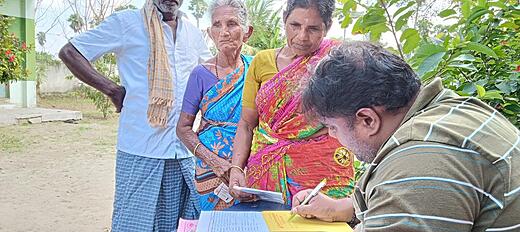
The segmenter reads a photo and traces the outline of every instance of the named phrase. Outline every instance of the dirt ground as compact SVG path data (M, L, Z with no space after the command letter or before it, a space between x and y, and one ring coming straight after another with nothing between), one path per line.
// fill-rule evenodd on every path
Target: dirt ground
M83 112L83 119L76 124L59 122L0 127L0 231L109 231L110 227L114 185L115 147L117 128L117 114L108 119L103 119L101 113L96 112L94 106L86 100L71 95L45 97L39 100L39 107L79 110Z

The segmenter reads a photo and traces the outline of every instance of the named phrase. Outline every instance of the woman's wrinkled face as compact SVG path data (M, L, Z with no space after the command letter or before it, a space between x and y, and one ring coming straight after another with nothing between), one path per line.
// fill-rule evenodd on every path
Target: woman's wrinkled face
M285 28L287 39L287 44L294 54L299 56L311 54L318 49L327 32L325 24L318 11L314 6L309 8L295 8L288 16L285 23Z
M232 7L228 6L223 6L215 9L212 18L212 23L210 29L210 36L217 48L220 52L231 51L235 51L241 48L242 44L247 41L248 36L244 31L238 16L237 17L238 10Z

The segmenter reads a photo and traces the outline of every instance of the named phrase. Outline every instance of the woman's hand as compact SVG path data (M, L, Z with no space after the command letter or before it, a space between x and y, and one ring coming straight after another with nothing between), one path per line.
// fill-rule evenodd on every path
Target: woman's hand
M242 187L246 187L246 183L245 176L243 172L237 168L231 168L230 173L229 186L230 190L230 194L236 199L243 202L254 201L256 200L256 196L252 194L245 193L241 191L234 189L234 186Z
M256 126L258 126L258 114L256 110L246 108L242 108L241 118L237 126L237 131L234 139L233 152L232 163L237 165L241 167L247 165L247 161L249 157L251 147L253 138L253 131ZM251 201L256 200L256 196L242 192L233 188L235 186L246 187L246 180L245 173L241 170L237 168L231 168L230 173L230 192L233 197L242 201Z
M229 171L231 166L230 161L228 161L222 158L218 157L212 161L209 165L213 172L227 185L229 185ZM212 155L216 156L218 155L214 154Z
M196 157L200 159L211 168L214 173L227 185L229 181L229 176L230 162L220 157L214 153L202 144L197 135L192 129L196 116L183 112L181 112L177 126L177 135L184 144ZM204 126L204 119L200 125Z
M354 213L353 203L350 198L336 199L331 198L322 193L319 193L314 197L305 205L300 205L304 200L311 192L312 190L308 189L299 192L293 196L292 207L292 212L298 214L303 217L308 218L316 218L323 221L333 222L338 221L345 222L350 221Z

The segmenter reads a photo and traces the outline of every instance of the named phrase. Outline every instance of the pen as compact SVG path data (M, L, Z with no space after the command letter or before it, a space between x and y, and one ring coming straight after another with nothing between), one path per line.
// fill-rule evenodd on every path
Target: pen
M321 189L325 186L327 182L326 178L322 180L311 192L304 200L304 201L299 204L301 205L306 205L312 198L318 194ZM296 214L291 212L291 215L288 221L292 220L296 215Z

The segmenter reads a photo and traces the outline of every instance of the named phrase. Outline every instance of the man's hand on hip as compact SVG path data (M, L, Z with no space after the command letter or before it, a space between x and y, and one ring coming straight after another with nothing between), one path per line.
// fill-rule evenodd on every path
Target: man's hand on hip
M126 94L126 89L122 86L118 86L118 88L113 91L112 92L109 96L109 97L111 101L114 105L116 109L116 113L120 113L123 106L123 102Z

